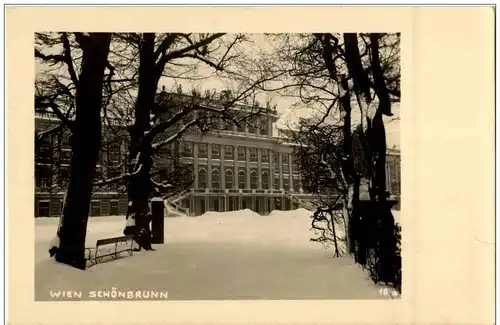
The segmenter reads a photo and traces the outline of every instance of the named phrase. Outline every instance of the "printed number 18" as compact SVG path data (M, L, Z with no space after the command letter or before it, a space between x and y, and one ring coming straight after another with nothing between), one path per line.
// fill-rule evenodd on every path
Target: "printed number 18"
M379 290L379 294L383 296L387 296L390 295L394 297L398 295L398 292L395 290L391 290L390 293L388 288L380 288Z

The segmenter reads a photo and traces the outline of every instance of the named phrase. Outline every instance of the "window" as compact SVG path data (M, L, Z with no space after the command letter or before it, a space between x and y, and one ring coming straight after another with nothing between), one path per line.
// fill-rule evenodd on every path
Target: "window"
M109 148L109 153L108 157L109 161L112 165L118 165L120 161L120 145L116 143L112 144L111 144Z
M246 175L245 171L241 170L238 174L238 185L239 189L245 189L246 187Z
M196 175L193 169L192 170L192 165L188 164L183 164L181 168L183 169L182 174L180 177L180 180L186 184L193 185L191 186L196 186L196 184L194 184L195 180L195 175Z
M52 174L50 169L48 168L42 168L38 169L38 167L35 171L36 177L36 182L37 186L43 189L48 189L51 185Z
M206 158L207 156L207 144L205 143L200 143L198 146L198 157L201 158Z
M50 162L52 158L52 148L44 147L40 147L39 154L39 160L42 162Z
M67 167L60 167L59 174L59 183L61 187L63 187L67 185L69 180L69 168Z
M250 161L252 162L256 162L258 161L257 154L257 148L250 148Z
M220 159L220 145L218 144L212 144L211 147L211 157L214 159Z
M275 176L274 179L274 189L279 190L280 188L280 178L277 176Z
M118 211L119 202L117 201L111 201L110 204L110 215L112 216L119 215L119 209Z
M50 215L50 202L48 201L42 201L38 202L38 216L41 217L49 217Z
M289 155L287 154L282 154L282 162L283 166L288 166L289 162Z
M269 189L269 173L267 172L263 172L262 175L262 189Z
M220 173L218 169L214 169L212 172L212 188L217 189L221 188L220 187Z
M290 190L290 188L289 179L287 177L283 177L283 189L286 191Z
M203 189L207 187L207 174L206 170L202 169L200 169L198 173L198 188Z
M225 173L225 188L228 189L232 189L233 187L233 173L229 168Z
M91 204L91 216L100 216L101 214L101 208L100 201L92 201Z
M260 134L263 135L269 135L269 131L268 122L266 119L262 119L260 122L259 129L260 127Z
M226 145L224 149L224 159L229 160L233 160L234 158L234 150L233 146L229 145Z
M47 188L51 187L51 178L47 177L41 177L40 180L40 187L43 189L49 189Z
M69 147L70 145L70 135L66 132L62 134L61 145L64 147Z
M275 171L279 171L279 155L278 153L274 153L273 155L273 159L274 169Z
M268 163L269 161L269 150L267 149L261 149L261 162Z
M295 192L301 191L300 190L302 187L301 179L299 178L293 178L293 187Z
M299 160L297 156L297 155L293 154L295 155L292 155L292 171L298 171L299 165Z
M52 147L52 137L51 135L47 135L43 137L42 137L40 145L43 147Z
M244 147L238 147L238 161L246 161L246 148Z
M184 142L183 149L183 156L186 157L192 157L193 155L193 144L189 142Z
M251 171L250 176L250 183L251 189L257 189L258 187L258 173L255 171Z

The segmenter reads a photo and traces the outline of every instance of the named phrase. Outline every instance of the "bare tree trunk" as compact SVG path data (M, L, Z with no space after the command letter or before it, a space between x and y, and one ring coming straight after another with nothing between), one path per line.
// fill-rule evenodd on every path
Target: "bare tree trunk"
M344 76L341 81L341 86L345 92L341 99L341 104L344 112L343 123L343 158L342 171L344 175L346 189L343 195L344 200L343 208L344 222L346 226L345 231L346 248L349 253L352 253L351 245L352 239L352 208L355 203L356 193L359 193L359 179L354 168L354 161L352 153L352 143L353 139L351 129L351 113L352 111L350 95L347 79Z
M138 243L142 248L151 249L150 233L149 198L152 189L151 185L150 175L152 164L151 139L145 134L151 128L150 121L150 115L154 105L156 92L159 78L156 69L154 53L155 39L155 33L144 33L141 43L140 52L139 80L138 95L135 107L135 122L130 131L131 140L129 150L131 160L132 160L130 172L134 172L139 168L141 168L139 173L129 179L128 188L128 198L129 204L127 214L127 224L124 230L124 234L134 234Z
M93 185L93 181L100 148L101 136L101 119L100 114L101 108L104 71L106 67L110 44L111 34L107 33L91 33L87 38L83 52L82 66L76 93L76 116L73 126L73 133L71 137L71 144L72 152L69 185L67 191L61 225L59 232L60 243L56 253L56 261L84 270L86 266L85 251L85 243L88 217Z

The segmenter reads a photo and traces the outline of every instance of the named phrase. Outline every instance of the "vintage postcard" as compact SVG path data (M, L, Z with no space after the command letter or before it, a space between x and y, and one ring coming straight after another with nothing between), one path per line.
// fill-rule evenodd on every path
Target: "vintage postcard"
M492 323L494 230L493 155L493 25L494 12L491 8L303 7L12 7L6 9L8 173L9 212L7 221L10 321L23 324L88 323L254 323L355 324ZM433 73L426 60L448 64L462 55L465 47L475 62L475 72L463 71L463 81L474 95L474 112L466 113L460 88L446 89L457 82ZM432 29L448 18L452 26L436 33L457 40L461 34L471 46L452 44L453 57L448 57L448 40L432 40ZM463 16L469 20L468 26L454 26ZM477 170L472 178L461 166Z

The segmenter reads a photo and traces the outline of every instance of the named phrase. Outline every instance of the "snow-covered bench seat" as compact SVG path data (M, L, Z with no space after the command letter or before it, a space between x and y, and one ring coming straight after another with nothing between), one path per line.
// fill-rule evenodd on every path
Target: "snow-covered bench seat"
M134 243L132 235L108 238L97 240L95 247L90 247L86 248L87 255L86 258L89 261L94 265L102 261L104 257L110 256L114 259L117 259L120 253L128 252L131 256L133 253L133 243Z

